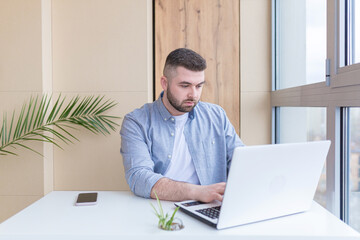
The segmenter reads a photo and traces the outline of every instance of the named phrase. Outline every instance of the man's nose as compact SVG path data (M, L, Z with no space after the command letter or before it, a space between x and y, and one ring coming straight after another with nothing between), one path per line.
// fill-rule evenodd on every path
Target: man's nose
M189 91L188 93L188 97L191 98L196 98L197 96L198 95L196 86L192 86Z

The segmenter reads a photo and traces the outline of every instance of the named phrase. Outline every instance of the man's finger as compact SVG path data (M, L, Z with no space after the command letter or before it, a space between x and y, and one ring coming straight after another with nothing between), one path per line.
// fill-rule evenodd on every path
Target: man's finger
M216 191L222 195L223 195L225 191L226 183L223 183L219 184L219 185L216 190Z
M216 195L215 201L216 200L217 200L221 202L222 202L223 198L223 195L217 194Z

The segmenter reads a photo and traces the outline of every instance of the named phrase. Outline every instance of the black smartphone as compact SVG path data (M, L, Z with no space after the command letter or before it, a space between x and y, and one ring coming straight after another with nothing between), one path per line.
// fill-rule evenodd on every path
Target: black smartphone
M82 193L78 194L78 196L77 200L75 204L76 206L80 206L95 205L97 202L97 198L98 194L97 192L93 192L91 193Z

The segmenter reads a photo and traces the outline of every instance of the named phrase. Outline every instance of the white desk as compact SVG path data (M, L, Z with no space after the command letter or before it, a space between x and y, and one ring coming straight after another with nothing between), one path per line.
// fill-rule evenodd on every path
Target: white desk
M360 234L339 220L315 202L312 207L311 211L280 218L223 230L217 230L180 212L176 215L183 220L185 228L179 231L171 232L162 230L157 228L157 219L149 203L156 204L156 201L137 197L130 192L124 191L100 191L98 197L98 204L94 206L84 206L78 207L74 206L78 192L68 191L61 192L56 191L47 195L0 225L0 239L13 240L11 239L41 240L64 239L68 240L77 239L99 239L104 240L111 239L140 239L144 240L157 239L205 239L209 240L216 239L258 240L307 239L339 239L343 240L352 239L360 239ZM162 201L165 212L172 212L174 208L173 203Z

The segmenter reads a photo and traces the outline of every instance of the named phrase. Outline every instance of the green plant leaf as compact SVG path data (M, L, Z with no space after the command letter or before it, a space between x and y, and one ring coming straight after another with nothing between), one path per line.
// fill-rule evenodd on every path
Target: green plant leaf
M159 208L160 215L163 217L164 217L164 213L163 210L161 203L155 191L154 193L156 197Z
M0 150L0 155L10 155L8 154L12 155L16 155L17 157L17 154L13 152L1 149Z
M31 97L28 102L23 104L20 112L17 118L14 110L9 127L8 125L7 116L4 112L2 123L0 130L0 155L17 155L14 150L7 149L12 146L16 151L17 147L21 147L37 153L41 154L27 145L27 141L38 141L51 143L60 148L62 147L56 142L60 141L67 144L72 143L74 139L80 141L70 130L76 130L80 127L96 134L101 133L105 135L110 134L110 130L114 131L118 125L114 120L118 119L121 117L105 115L103 113L116 106L116 102L108 100L104 101L104 96L89 96L81 98L78 96L73 97L66 105L66 98L60 94L55 101L53 106L51 105L52 101L52 96L44 95L40 97Z
M44 156L42 154L35 150L25 145L18 143L14 143L14 144L22 147L29 150L34 152L35 153L40 154L38 155Z
M170 219L168 220L167 220L169 216L167 212L165 216L164 217L164 212L160 201L155 191L154 192L157 202L159 210L159 211L155 208L153 204L151 202L150 204L152 207L156 216L158 217L158 226L166 230L171 230L171 228L175 215L179 208L179 207L176 208L173 213Z
M171 227L171 225L174 219L176 213L180 207L177 207L174 211L171 217L167 222L166 224L170 229Z
M150 204L152 207L156 216L157 216L160 220L161 216L151 202Z

